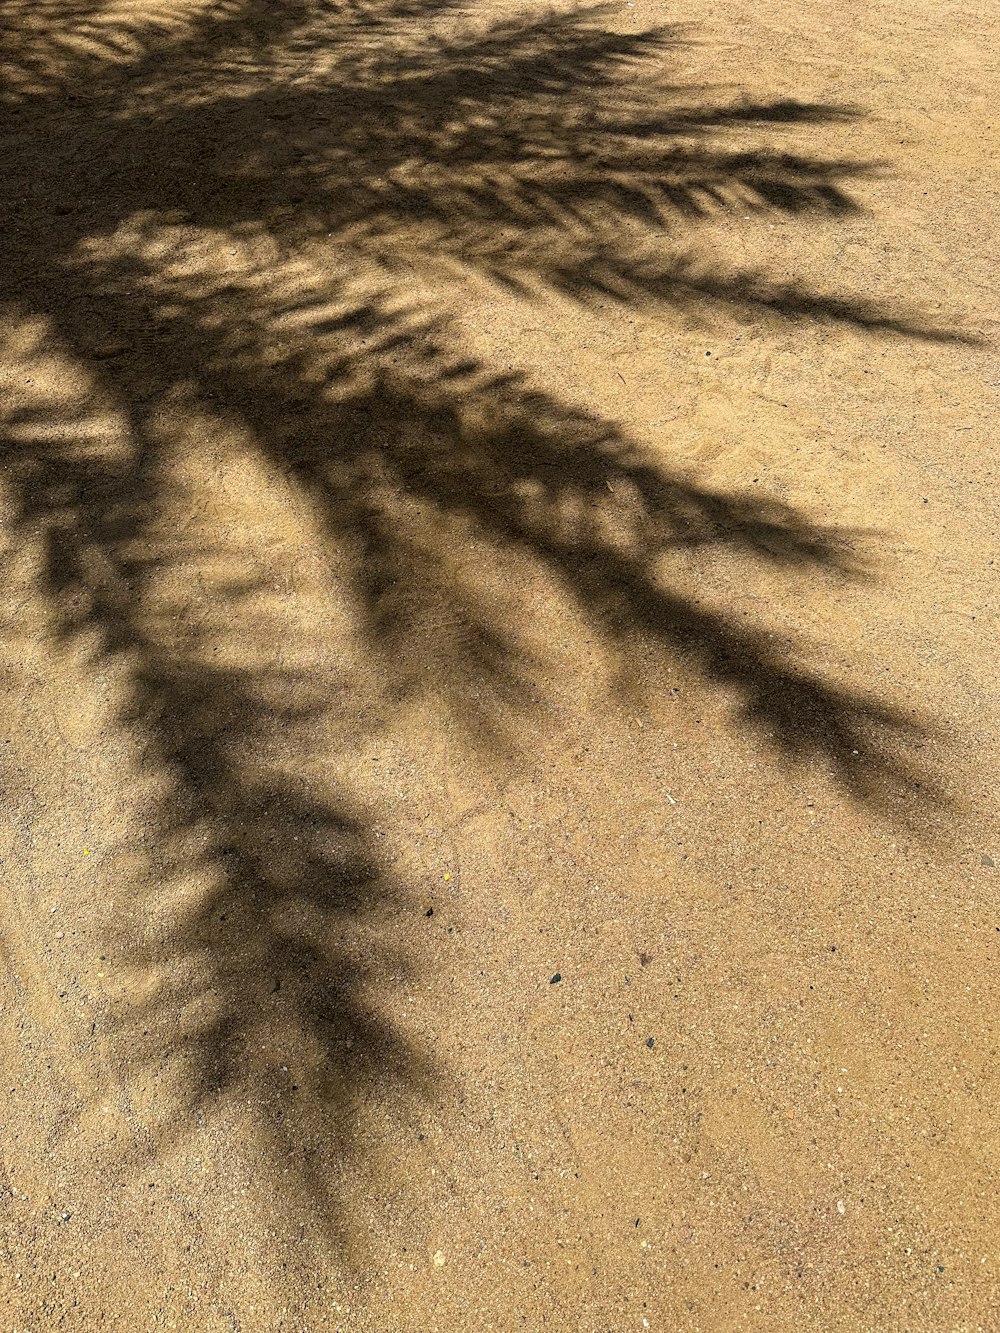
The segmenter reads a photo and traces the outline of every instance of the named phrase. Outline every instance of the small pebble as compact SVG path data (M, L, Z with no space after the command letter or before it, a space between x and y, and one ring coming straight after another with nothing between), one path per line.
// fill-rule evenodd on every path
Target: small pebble
M846 1212L846 1207L843 1200L837 1200L837 1210L840 1215L844 1215Z
M562 979L561 974L557 972L550 979L550 985L559 983Z
M645 1045L650 1049L653 1049L655 1043L654 1038L651 1036L647 1038Z

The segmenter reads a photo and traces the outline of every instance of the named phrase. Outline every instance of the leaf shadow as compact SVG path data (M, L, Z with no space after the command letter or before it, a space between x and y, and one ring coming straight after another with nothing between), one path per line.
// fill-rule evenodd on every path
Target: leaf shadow
M2 458L14 541L36 553L36 582L60 643L83 645L95 670L115 669L127 685L112 725L137 739L154 798L120 945L146 996L101 1016L128 1069L173 1064L185 1072L155 1134L167 1143L228 1097L256 1105L271 1166L294 1164L296 1181L332 1225L338 1208L319 1165L355 1146L365 1101L437 1096L446 1072L395 1027L372 997L406 978L407 960L372 948L380 924L412 907L413 886L395 871L360 792L317 773L317 757L390 727L414 701L429 701L493 763L516 757L522 720L537 706L538 645L504 605L488 566L513 561L551 581L614 657L614 693L631 705L648 697L648 654L677 658L730 700L739 725L779 763L818 767L874 814L902 821L937 795L915 759L922 727L885 701L827 680L764 626L698 600L670 580L676 552L708 560L722 550L795 577L871 578L860 535L821 526L788 506L709 488L667 467L614 422L585 413L466 353L449 304L421 298L427 286L489 281L532 299L560 293L577 301L831 321L888 334L934 339L964 336L873 301L725 268L690 250L703 223L730 211L837 220L859 210L851 189L877 166L810 154L800 137L816 125L849 124L856 110L789 101L742 102L663 80L683 30L618 34L599 7L482 26L457 21L448 3L267 4L233 0L186 22L150 13L136 29L100 26L90 5L51 4L49 25L11 26L0 53L8 189L0 208L9 261L0 277L0 308L25 335L14 361L31 369L56 349L85 369L89 387L73 405L9 387L3 398ZM170 474L202 422L240 435L245 453L303 502L358 654L380 686L367 722L350 701L356 679L331 667L335 644L288 644L288 618L274 612L274 570L206 521L193 536L166 519ZM111 410L124 446L109 449L93 422Z

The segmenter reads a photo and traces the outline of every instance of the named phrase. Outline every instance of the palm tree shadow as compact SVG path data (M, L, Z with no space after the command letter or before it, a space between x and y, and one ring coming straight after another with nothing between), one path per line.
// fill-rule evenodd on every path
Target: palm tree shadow
M670 553L729 551L792 572L868 577L854 534L822 528L789 508L702 487L666 469L623 432L463 353L444 298L433 307L413 296L412 273L428 284L488 279L526 296L558 291L579 300L770 311L928 338L959 336L873 303L691 260L687 247L702 220L726 209L835 217L857 210L849 184L874 168L756 142L851 118L851 110L789 102L738 104L663 85L663 64L683 33L610 33L599 9L457 29L446 3L233 4L188 22L154 15L141 30L102 29L87 5L54 4L52 30L15 28L0 59L10 184L0 214L8 249L0 305L29 336L18 354L27 367L56 348L87 369L90 397L68 413L11 391L4 405L2 448L16 540L37 553L37 589L64 641L86 644L95 666L113 665L129 683L114 726L142 739L142 763L157 794L135 911L123 919L123 945L137 974L165 977L149 998L103 1016L127 1062L183 1065L182 1107L200 1114L234 1095L257 1106L273 1164L296 1165L298 1186L331 1210L316 1154L347 1151L362 1103L399 1089L431 1096L442 1072L402 1038L371 997L406 961L361 952L354 941L411 902L357 790L315 775L317 743L350 747L372 724L356 721L350 673L339 678L322 651L290 661L267 570L203 523L194 536L165 520L166 493L180 447L163 420L227 422L259 466L303 496L360 658L380 680L376 725L384 728L417 698L432 698L494 764L516 756L519 728L533 706L536 646L499 604L481 563L454 558L464 543L552 578L613 653L620 695L643 700L645 653L679 656L732 701L747 730L781 762L819 766L868 808L898 820L933 793L912 759L920 730L887 703L825 680L746 618L701 605L669 583ZM215 614L197 616L176 590L186 570L208 569ZM114 406L127 447L102 449L86 422L94 403ZM147 927L179 885L186 905ZM170 1113L156 1134L183 1133L184 1116Z

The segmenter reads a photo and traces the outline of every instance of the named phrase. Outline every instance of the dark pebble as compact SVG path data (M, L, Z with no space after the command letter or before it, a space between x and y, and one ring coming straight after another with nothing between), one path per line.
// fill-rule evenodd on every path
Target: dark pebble
M562 979L561 974L557 972L551 977L549 985L560 983Z
M654 1045L654 1038L651 1036L647 1038L646 1043L647 1048L653 1049Z

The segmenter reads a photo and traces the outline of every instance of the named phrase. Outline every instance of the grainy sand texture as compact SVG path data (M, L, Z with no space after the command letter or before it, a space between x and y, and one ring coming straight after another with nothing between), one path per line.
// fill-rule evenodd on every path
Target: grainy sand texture
M997 738L998 14L986 0L618 0L600 7L498 0L4 0L0 17L0 852L0 1333L766 1333L995 1333L1000 1327Z

